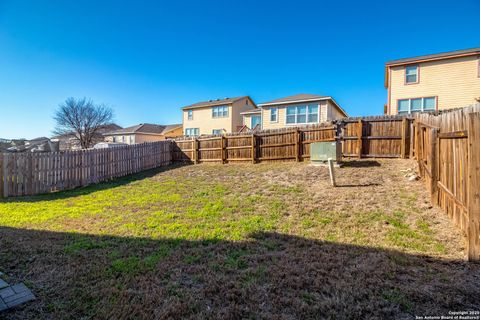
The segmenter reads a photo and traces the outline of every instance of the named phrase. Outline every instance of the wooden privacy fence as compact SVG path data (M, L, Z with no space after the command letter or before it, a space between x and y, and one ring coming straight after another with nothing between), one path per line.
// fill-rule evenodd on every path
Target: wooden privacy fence
M480 105L450 112L446 112L439 115L422 114L418 115L414 124L411 144L412 154L418 162L420 174L425 180L426 187L430 191L432 203L440 206L460 229L464 231L467 237L468 249L468 259L473 260L480 260Z
M176 139L173 151L173 160L197 163L206 162L223 162L248 161L253 163L265 161L301 161L310 158L310 144L314 142L335 141L342 141L343 157L356 157L403 158L408 157L410 145L410 128L412 120L405 117L391 116L381 116L379 117L350 118L339 121L298 128L288 128L272 130L265 130L252 133L238 133L221 136L210 136L194 138L186 138Z
M42 153L8 153L0 154L0 193L3 197L32 195L70 189L104 181L149 169L165 166L171 163L172 141L161 141L128 146L123 146L104 149L93 149L73 151Z

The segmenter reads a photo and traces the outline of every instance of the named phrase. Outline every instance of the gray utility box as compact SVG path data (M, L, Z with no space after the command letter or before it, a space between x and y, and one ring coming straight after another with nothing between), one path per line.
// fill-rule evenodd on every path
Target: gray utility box
M335 141L333 142L316 142L310 144L310 159L312 163L316 163L325 162L330 158L334 161L339 162L342 160L342 154L341 143Z

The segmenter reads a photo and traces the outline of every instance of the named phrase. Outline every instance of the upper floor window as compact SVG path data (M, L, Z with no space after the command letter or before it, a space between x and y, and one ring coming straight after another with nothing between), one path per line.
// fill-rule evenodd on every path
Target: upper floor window
M312 105L305 105L291 106L287 107L286 124L301 124L314 123L318 123L319 119L319 115L318 111L319 111L318 105Z
M424 97L426 98L403 99L398 100L398 114L405 114L415 112L419 112L436 111L436 97Z
M270 111L270 122L278 122L278 108L271 108Z
M188 110L187 113L187 119L189 120L193 120L193 110Z
M212 107L212 117L215 118L224 117L228 117L228 106L214 106L216 107Z
M405 83L408 84L418 83L418 66L406 66L405 69Z
M186 128L185 131L185 135L188 136L198 136L199 134L199 128Z

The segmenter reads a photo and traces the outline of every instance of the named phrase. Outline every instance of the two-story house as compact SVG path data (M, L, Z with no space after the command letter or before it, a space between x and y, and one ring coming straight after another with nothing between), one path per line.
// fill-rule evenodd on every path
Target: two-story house
M184 135L191 136L219 134L236 132L242 128L242 117L241 113L253 108L258 108L249 96L242 96L242 97L219 99L196 103L182 108L183 114L183 125Z
M452 108L463 107L480 102L480 48L461 50L402 59L387 62L385 69L385 86L388 91L387 103L385 107L385 113L394 115L417 112L433 111Z
M312 124L316 124L332 120L348 117L347 113L343 110L331 96L323 96L312 94L299 94L290 96L259 104L258 105L259 108L253 108L242 113L244 125L251 129L275 129L293 126L299 126Z

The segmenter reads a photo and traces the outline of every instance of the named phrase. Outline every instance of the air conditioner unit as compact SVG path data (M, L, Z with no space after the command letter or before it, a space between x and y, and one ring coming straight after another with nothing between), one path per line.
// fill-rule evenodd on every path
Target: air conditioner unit
M310 144L310 159L312 163L317 163L326 162L330 157L333 161L340 162L342 159L342 150L340 142L335 141L333 142L315 142Z

